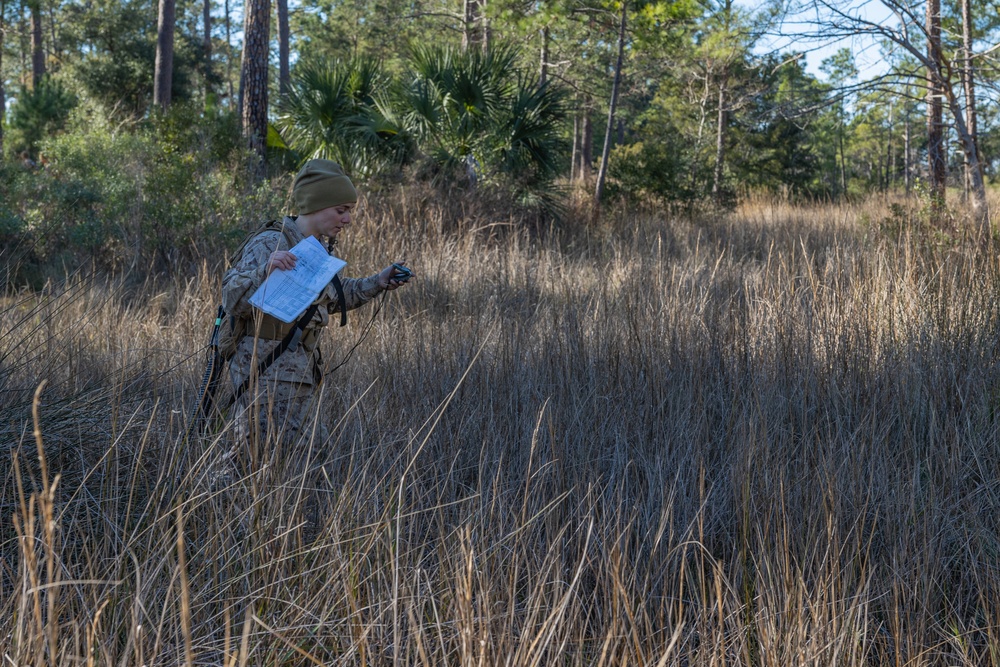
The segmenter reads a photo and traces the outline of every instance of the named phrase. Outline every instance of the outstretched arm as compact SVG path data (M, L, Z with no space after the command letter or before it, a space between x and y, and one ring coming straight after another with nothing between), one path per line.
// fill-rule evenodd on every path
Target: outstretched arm
M344 291L346 307L349 310L357 308L370 301L381 292L396 289L405 283L403 281L391 279L397 273L396 269L390 265L378 273L364 278L341 278ZM328 285L331 296L329 309L332 313L338 308L337 301L333 287Z

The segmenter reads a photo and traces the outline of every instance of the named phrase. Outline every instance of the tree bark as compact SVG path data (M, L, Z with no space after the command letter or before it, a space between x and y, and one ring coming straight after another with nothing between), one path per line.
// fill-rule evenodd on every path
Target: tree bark
M580 180L588 179L593 166L593 124L591 114L591 110L588 105L584 110L582 124L581 149L580 172Z
M33 88L38 86L46 72L46 62L43 41L43 26L40 0L34 0L29 3L30 15L31 52L32 56L32 86Z
M232 108L234 96L232 69L232 51L231 28L229 0L225 0L224 4L225 20L226 42L227 47L226 58L226 77L228 93L228 97L230 108Z
M249 147L260 159L261 166L264 160L267 131L268 87L268 72L270 7L269 0L248 0L245 4L244 45L241 64L240 81L241 120L242 130Z
M845 197L847 193L846 166L846 158L844 144L844 114L843 101L841 101L838 111L838 143L840 158L840 187L841 197Z
M288 11L288 0L276 0L277 9L279 47L279 92L282 97L287 93L290 85L290 69L289 65L290 57L290 37Z
M962 69L964 88L966 113L965 117L967 129L979 162L980 179L984 178L981 155L979 151L974 70L972 58L973 52L973 33L971 0L962 0L963 42L963 53L964 59ZM971 166L966 160L966 187L971 189L973 180L970 170Z
M911 176L911 136L910 113L909 105L907 104L904 121L904 184L906 196L909 196L912 187Z
M463 14L464 18L463 29L462 48L463 52L477 45L486 48L485 43L483 25L483 9L482 4L483 0L464 0L463 5Z
M580 120L579 113L574 115L573 122L572 147L570 175L570 182L577 180L578 168L578 164L580 160Z
M885 188L887 191L891 189L894 182L896 171L896 156L893 147L894 113L894 103L890 101L889 109L887 137L886 176Z
M940 0L927 0L926 31L928 37L927 52L929 63L927 74L928 89L927 94L928 172L929 189L933 200L931 204L937 218L945 202L947 174L943 138L942 72L941 31L941 13Z
M50 56L54 58L58 62L61 57L61 53L59 43L57 36L55 12L55 6L53 2L49 7L50 40L49 51Z
M491 41L491 35L492 33L488 16L486 10L488 0L479 0L480 8L479 12L480 18L482 38L481 39L482 52L485 54L489 52Z
M174 49L175 0L159 0L158 25L158 34L154 76L154 103L165 109L170 105L171 99L173 61Z
M961 102L950 86L941 86L945 93L949 108L954 121L954 126L962 145L966 160L970 167L969 171L971 179L971 202L974 216L983 234L989 234L989 214L983 170L976 148L974 137L970 133L966 123Z
M212 0L204 0L203 15L204 36L203 41L204 73L204 86L206 101L211 94L212 62L212 18L211 14Z
M24 19L24 13L27 8L27 4L26 0L22 0L20 10L18 24L20 71L20 85L30 87L31 81L28 76L29 72L27 59L30 48L29 43L29 21Z
M541 36L540 73L539 83L543 84L546 83L548 75L550 30L547 25L540 30Z
M609 108L608 120L595 192L595 207L600 205L603 194L608 167L608 163L613 137L614 123L622 72L626 32L627 2L623 0L621 11L617 58Z
M6 0L0 0L0 72L3 72L2 63L4 48L4 38L6 34ZM5 89L4 77L0 75L0 114L4 114L6 108ZM3 128L4 124L0 117L0 160L2 160L3 152Z

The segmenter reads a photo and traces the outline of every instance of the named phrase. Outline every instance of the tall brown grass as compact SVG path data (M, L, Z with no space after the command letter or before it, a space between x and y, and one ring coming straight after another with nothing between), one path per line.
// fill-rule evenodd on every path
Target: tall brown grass
M370 204L340 244L356 276L405 257L420 277L387 298L357 352L325 382L320 415L333 436L289 448L273 441L235 446L231 425L217 423L205 437L183 440L223 269L210 257L199 273L161 284L77 277L39 292L10 292L0 318L3 466L0 502L0 657L8 665L913 665L1000 664L1000 509L997 378L1000 266L993 246L917 226L918 216L874 202L853 207L799 207L760 200L727 214L682 217L622 210L593 225L570 219L553 228L525 230L516 219L404 195ZM375 312L371 305L324 341L329 368L341 362Z

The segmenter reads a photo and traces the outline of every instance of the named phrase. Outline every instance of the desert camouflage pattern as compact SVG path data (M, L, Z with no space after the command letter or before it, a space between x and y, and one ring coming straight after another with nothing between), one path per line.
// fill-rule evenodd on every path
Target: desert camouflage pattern
M319 308L303 334L303 341L295 350L287 349L267 370L263 376L252 381L249 389L240 400L237 425L239 431L249 436L254 421L260 434L280 434L281 439L287 442L304 435L309 435L323 373L322 355L318 344L319 334L329 322L332 312L338 324L340 315L336 290L330 283L318 297ZM290 250L289 242L297 243L304 238L291 217L284 217L285 233L277 230L264 231L248 242L238 263L224 275L222 287L222 302L226 312L236 317L248 319L250 332L261 322L261 313L247 302L265 279L268 258L276 250ZM248 335L239 342L230 364L230 375L234 387L239 386L280 341ZM347 309L355 309L370 301L382 291L377 282L377 274L359 279L341 278ZM256 414L256 420L251 419L251 412ZM316 436L325 436L325 429Z

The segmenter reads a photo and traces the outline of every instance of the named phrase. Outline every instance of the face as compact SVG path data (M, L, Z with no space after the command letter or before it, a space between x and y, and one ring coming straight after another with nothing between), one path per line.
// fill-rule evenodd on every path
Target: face
M342 229L351 224L355 204L344 204L331 207L315 212L315 229L322 235L333 239Z

